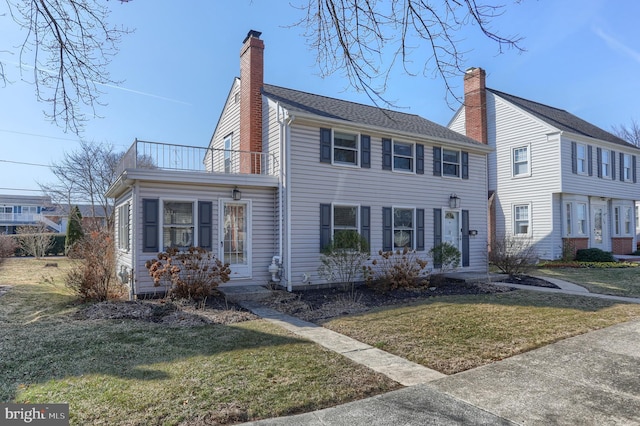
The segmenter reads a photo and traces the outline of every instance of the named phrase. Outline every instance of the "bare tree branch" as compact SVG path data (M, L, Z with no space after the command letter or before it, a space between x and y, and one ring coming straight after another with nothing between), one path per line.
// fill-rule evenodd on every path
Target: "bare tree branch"
M120 83L111 79L108 69L109 63L118 50L118 44L123 36L131 31L127 29L108 26L109 9L98 0L5 0L9 13L13 20L24 32L24 38L19 50L19 57L20 78L24 77L26 71L32 71L37 100L51 104L51 109L44 112L45 116L64 129L79 134L88 117L83 109L89 108L91 115L97 116L97 106L101 106L99 85ZM6 64L0 61L0 79L5 85L9 80Z
M612 130L615 135L625 140L630 143L640 147L640 123L633 118L629 126L622 124L618 126L612 126Z
M425 60L421 69L424 75L432 73L442 79L445 85L447 102L452 96L455 101L459 101L449 81L464 74L464 52L459 50L460 40L455 37L463 27L476 25L483 35L497 44L499 53L509 48L522 51L520 36L506 37L491 29L490 23L504 12L504 6L480 3L476 0L387 0L309 0L297 7L304 12L304 17L293 25L304 27L308 45L318 52L316 59L322 76L327 76L339 71L344 73L352 87L359 91L364 91L376 105L396 106L384 96L392 69L399 60L407 74L416 75L411 58L417 56ZM392 62L383 65L383 56L389 52Z

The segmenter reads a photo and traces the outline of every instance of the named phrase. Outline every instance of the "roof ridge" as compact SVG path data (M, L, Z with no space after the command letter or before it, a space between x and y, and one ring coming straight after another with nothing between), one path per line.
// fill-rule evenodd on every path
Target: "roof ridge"
M487 87L486 89L494 93L505 95L522 100L528 102L537 104L547 108L549 108L564 112L575 116L575 114L573 114L564 109L556 107L536 101L535 101L525 98L518 96L505 92L490 88Z

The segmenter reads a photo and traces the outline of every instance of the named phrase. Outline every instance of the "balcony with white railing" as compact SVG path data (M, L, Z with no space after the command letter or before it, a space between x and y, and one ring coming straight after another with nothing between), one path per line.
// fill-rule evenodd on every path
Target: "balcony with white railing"
M0 226L18 226L35 225L42 223L58 232L61 232L61 226L41 214L29 213L0 213Z
M273 154L258 152L218 149L169 144L136 140L120 161L117 171L120 175L125 169L149 169L202 172L208 173L269 175L274 176L278 173L277 157Z

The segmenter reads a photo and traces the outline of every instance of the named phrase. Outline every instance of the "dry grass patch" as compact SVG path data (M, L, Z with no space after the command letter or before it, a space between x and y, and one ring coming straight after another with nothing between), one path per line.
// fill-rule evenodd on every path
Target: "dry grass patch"
M540 275L560 279L580 285L586 288L591 292L605 294L629 297L640 297L640 268L543 268L536 270L536 274Z
M521 291L489 295L439 297L408 306L373 310L369 313L332 319L324 323L323 326L446 374L452 374L531 350L562 339L640 317L640 305L616 303L592 298Z

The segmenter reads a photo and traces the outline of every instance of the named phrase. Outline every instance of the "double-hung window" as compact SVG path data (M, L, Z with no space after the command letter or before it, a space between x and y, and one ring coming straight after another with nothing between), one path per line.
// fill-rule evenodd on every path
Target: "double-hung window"
M632 179L631 164L631 156L627 154L624 154L623 159L623 171L624 181L631 181Z
M163 239L162 246L165 250L171 247L185 248L193 245L194 241L194 202L172 201L164 201L163 206L163 214L162 231Z
M566 228L565 231L565 235L569 236L572 235L572 225L573 227L572 218L572 203L566 203L565 206L565 224Z
M359 139L357 134L352 134L338 131L334 131L333 138L333 162L339 164L353 165L358 166L359 148Z
M461 152L457 150L443 149L442 150L442 175L452 177L460 177L461 162L460 160L461 156Z
M621 220L621 210L622 208L618 206L619 207L614 207L614 231L615 235L621 235L621 225L622 227Z
M358 232L359 228L358 223L358 206L338 205L333 205L333 237L335 241L337 235L338 236L352 231Z
M604 148L601 152L601 174L603 178L607 178L610 177L610 151L605 149Z
M523 147L513 148L513 177L522 176L527 176L530 174L529 169L529 152L528 147Z
M125 251L129 251L130 247L130 207L128 203L118 206L118 249Z
M393 244L394 248L405 248L413 249L415 244L415 209L411 208L393 208Z
M577 225L577 233L582 236L588 235L587 228L587 205L584 203L578 203L576 207Z
M227 173L231 173L232 169L232 135L228 135L224 140L224 172Z
M632 233L632 216L631 207L625 207L624 210L624 227L625 235L631 235Z
M587 149L586 145L580 144L576 144L576 157L577 163L576 162L577 169L578 174L587 174L588 170L587 169Z
M393 141L393 171L399 171L414 172L414 144L402 142Z
M520 205L514 205L514 234L519 235L528 235L530 231L530 206L527 204Z

